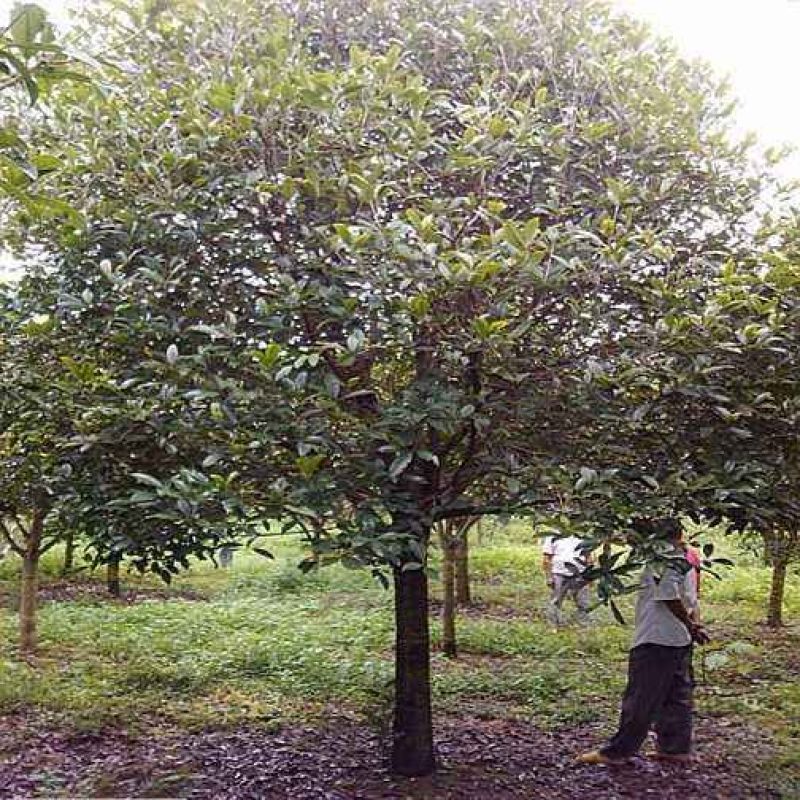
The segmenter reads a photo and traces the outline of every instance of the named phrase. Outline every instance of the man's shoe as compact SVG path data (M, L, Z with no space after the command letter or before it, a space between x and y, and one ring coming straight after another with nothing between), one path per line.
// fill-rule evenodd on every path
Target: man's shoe
M662 761L667 762L683 764L690 764L694 762L695 758L692 753L669 753L657 750L652 754L652 758Z
M582 754L576 757L576 762L586 765L618 765L627 763L629 758L612 758L604 754L600 751L594 750Z

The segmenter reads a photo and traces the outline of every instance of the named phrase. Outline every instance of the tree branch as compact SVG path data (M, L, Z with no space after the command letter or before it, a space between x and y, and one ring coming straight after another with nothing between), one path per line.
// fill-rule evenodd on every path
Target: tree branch
M23 535L26 539L30 537L30 529L25 526L22 522L18 515L12 513L11 516L16 526L22 531Z
M437 521L468 516L473 517L477 517L500 514L508 514L538 507L542 503L534 501L520 502L505 504L495 504L475 505L437 509L432 509L432 517L433 521Z
M19 546L12 536L4 521L0 517L0 533L10 547L13 552L20 556L24 556L24 549Z

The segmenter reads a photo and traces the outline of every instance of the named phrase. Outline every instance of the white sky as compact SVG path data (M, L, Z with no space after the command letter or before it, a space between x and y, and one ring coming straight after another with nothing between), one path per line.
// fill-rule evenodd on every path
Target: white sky
M800 0L611 0L614 6L650 23L653 30L674 39L685 56L704 58L722 74L730 77L733 92L740 100L738 116L742 130L755 132L765 145L790 145L800 148L800 96L797 83L800 76ZM783 167L787 175L800 178L800 155L796 155Z
M685 56L703 58L731 79L734 94L741 100L738 113L741 129L755 132L764 145L791 145L800 148L800 92L796 86L800 75L800 0L611 0L612 5L650 23L655 32L673 38ZM59 23L66 19L65 9L78 0L38 0ZM787 177L800 177L800 152L786 163L783 170ZM0 24L7 19L14 0L0 0ZM3 258L0 252L0 273Z

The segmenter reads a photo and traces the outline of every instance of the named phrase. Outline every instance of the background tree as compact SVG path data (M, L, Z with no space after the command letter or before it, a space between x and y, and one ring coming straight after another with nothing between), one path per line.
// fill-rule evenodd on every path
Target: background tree
M458 605L469 605L471 601L468 568L468 533L477 524L479 517L441 519L436 525L442 556L441 570L442 596L442 650L448 657L455 657L457 653L456 634L456 609Z
M684 385L673 390L693 399L692 417L705 444L698 443L696 454L702 461L720 501L716 517L726 519L736 528L760 536L774 571L766 621L772 627L781 625L784 585L789 564L798 554L800 472L798 456L798 425L800 410L797 381L800 338L800 282L797 217L792 214L765 223L749 257L728 264L713 284L713 290L702 307L693 313L675 314L664 320L664 332L671 348L670 366L684 375ZM740 485L736 488L729 478L737 475Z
M4 471L0 528L6 545L22 559L20 614L21 648L30 652L35 646L37 573L40 556L56 543L62 533L54 519L58 517L61 494L68 493L72 466L65 460L69 421L59 413L65 411L62 401L73 393L77 376L70 367L52 334L54 329L51 286L42 285L34 292L30 283L14 292L0 284L0 353L3 357L4 391L1 414L5 425L0 447ZM26 103L32 106L62 80L87 81L80 60L59 42L44 10L35 3L14 3L8 23L0 32L0 86L5 112ZM8 112L0 116L0 201L11 201L17 206L46 217L51 213L71 216L74 212L58 197L36 194L36 181L61 165L57 157L33 146L23 135L27 127ZM71 567L72 539L68 535L65 571ZM47 404L57 400L57 409L51 418L46 412ZM0 202L0 219L6 210L6 202Z
M10 547L22 560L20 607L20 646L25 653L34 650L36 631L36 598L38 567L41 556L58 542L64 533L60 518L66 503L73 494L73 478L77 460L71 441L76 432L74 414L87 395L94 392L102 376L87 373L86 366L76 359L68 343L61 336L52 308L43 303L42 284L48 283L42 275L22 282L13 289L0 287L0 460L0 531Z

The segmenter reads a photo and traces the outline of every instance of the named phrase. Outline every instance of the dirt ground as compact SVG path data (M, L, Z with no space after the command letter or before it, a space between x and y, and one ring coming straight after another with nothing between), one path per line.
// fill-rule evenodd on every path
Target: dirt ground
M323 728L287 727L277 731L249 728L192 733L155 727L137 735L120 730L86 733L53 729L44 718L19 715L0 718L0 797L4 800L33 797L163 798L261 800L520 800L524 798L606 800L657 798L661 800L776 800L781 796L764 788L753 767L763 746L756 732L715 719L700 719L697 728L698 763L690 767L661 764L643 756L619 768L575 766L574 755L601 742L602 730L588 726L547 733L527 723L472 718L437 720L438 772L432 778L409 780L392 779L387 770L385 741L375 731L349 718L332 720Z

